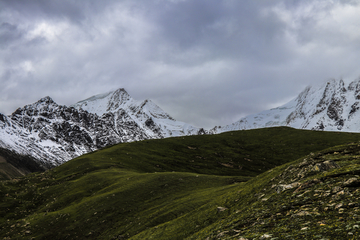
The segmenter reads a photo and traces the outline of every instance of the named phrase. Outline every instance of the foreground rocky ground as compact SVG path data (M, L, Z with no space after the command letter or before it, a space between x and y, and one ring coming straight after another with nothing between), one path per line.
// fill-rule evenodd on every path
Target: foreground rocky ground
M254 184L259 191L252 196L247 207L243 204L239 205L240 209L230 214L229 218L226 218L216 234L212 234L208 239L323 239L360 239L360 146L357 142L349 145L336 147L317 153L312 153L306 157L299 160L269 171L255 181L251 181L246 184ZM250 186L243 186L244 189Z

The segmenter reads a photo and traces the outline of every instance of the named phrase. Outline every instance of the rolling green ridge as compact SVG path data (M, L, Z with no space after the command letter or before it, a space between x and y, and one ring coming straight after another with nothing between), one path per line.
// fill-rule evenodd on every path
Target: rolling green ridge
M49 171L31 174L22 178L0 182L0 238L7 239L240 239L355 239L359 238L357 210L358 186L357 180L360 169L360 148L357 144L360 134L310 131L280 127L272 128L231 132L221 134L150 140L116 145L79 157Z

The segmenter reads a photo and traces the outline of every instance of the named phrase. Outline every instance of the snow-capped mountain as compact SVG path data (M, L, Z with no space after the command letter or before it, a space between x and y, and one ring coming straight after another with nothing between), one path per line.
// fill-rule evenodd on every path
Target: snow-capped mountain
M19 108L9 116L0 114L0 147L12 150L18 153L32 156L45 166L49 167L58 165L73 158L112 144L150 139L197 134L203 134L205 130L175 120L148 99L142 102L133 100L124 89L119 89L106 94L97 95L77 103L70 107L59 105L49 97L42 98L38 102Z
M316 87L308 87L293 100L282 106L245 117L234 123L224 126L217 126L210 130L210 133L219 133L229 131L261 128L279 126L287 126L300 129L306 129L332 131L360 132L360 79L352 82L346 86L343 80L331 80L320 86Z
M150 100L139 101L135 100L122 88L108 93L94 96L74 104L69 107L57 104L49 97L42 98L38 102L19 108L8 117L0 113L0 147L12 150L18 153L31 156L37 159L45 166L49 167L58 165L73 158L106 146L122 142L127 142L176 136L195 135L207 133L201 128L197 128L183 122L177 121ZM346 85L343 80L332 80L320 86L314 87L307 87L297 98L282 106L245 117L230 125L215 127L208 132L214 134L228 131L280 126L287 126L302 129L337 131L360 132L360 79Z
M144 130L150 138L158 138L176 136L192 135L202 133L204 133L204 130L192 126L183 122L177 121L150 100L139 101L132 99L128 93L122 88L118 89L118 90L104 94L99 94L79 102L70 106L78 109L82 109L100 116L106 113L110 113L113 114L116 120L123 118L124 112L126 112L128 116L127 117L133 121Z

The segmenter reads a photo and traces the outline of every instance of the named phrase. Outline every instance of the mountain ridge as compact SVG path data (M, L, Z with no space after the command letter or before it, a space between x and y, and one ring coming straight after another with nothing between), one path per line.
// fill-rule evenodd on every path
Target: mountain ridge
M94 114L101 115L111 112L118 116L118 111L125 110L129 115L138 125L147 130L147 134L154 137L158 136L158 132L161 132L162 137L193 135L202 129L194 127L189 124L176 120L149 99L141 101L134 100L126 91L123 87L118 89L104 94L99 94L71 105L70 106L76 109L82 109Z
M111 145L119 143L176 136L192 135L206 133L203 129L197 128L183 122L177 121L150 100L138 101L132 99L125 89L121 88L114 91L103 94L93 96L68 107L64 105L59 105L49 96L44 97L36 102L17 109L9 117L0 113L0 146L23 155L29 155L38 160L41 165L48 165L57 166L71 159L86 153Z
M337 131L360 132L360 121L356 121L360 116L360 85L360 79L352 81L346 86L344 81L333 79L319 86L308 86L294 99L282 106L247 116L231 124L223 126L217 126L208 131L214 134L228 131L252 129L267 127L282 126L287 126L299 129L319 130L328 131Z
M135 100L122 88L105 93L92 96L69 106L59 105L47 95L36 102L18 109L8 116L0 114L0 147L9 149L23 155L29 155L39 160L44 165L49 163L54 166L58 165L80 155L114 144L141 140L204 134L217 134L222 132L280 126L286 126L301 129L333 131L360 132L360 110L360 78L347 84L342 80L333 79L319 86L307 86L296 98L281 106L245 117L234 123L224 126L217 126L207 131L202 128L198 128L184 122L176 120L149 99L143 100Z

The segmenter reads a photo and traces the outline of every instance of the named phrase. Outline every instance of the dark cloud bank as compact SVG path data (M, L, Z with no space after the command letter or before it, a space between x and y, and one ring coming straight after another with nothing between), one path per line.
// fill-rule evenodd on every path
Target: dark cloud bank
M343 78L350 81L360 76L360 24L360 6L358 1L327 1L323 0L305 1L274 0L270 1L200 0L141 0L121 1L11 0L0 0L0 112L9 114L17 108L49 94L59 104L68 105L93 95L124 87L134 99L151 99L178 120L185 121L197 126L208 128L231 123L246 115L280 105L295 97L307 85L333 78Z

